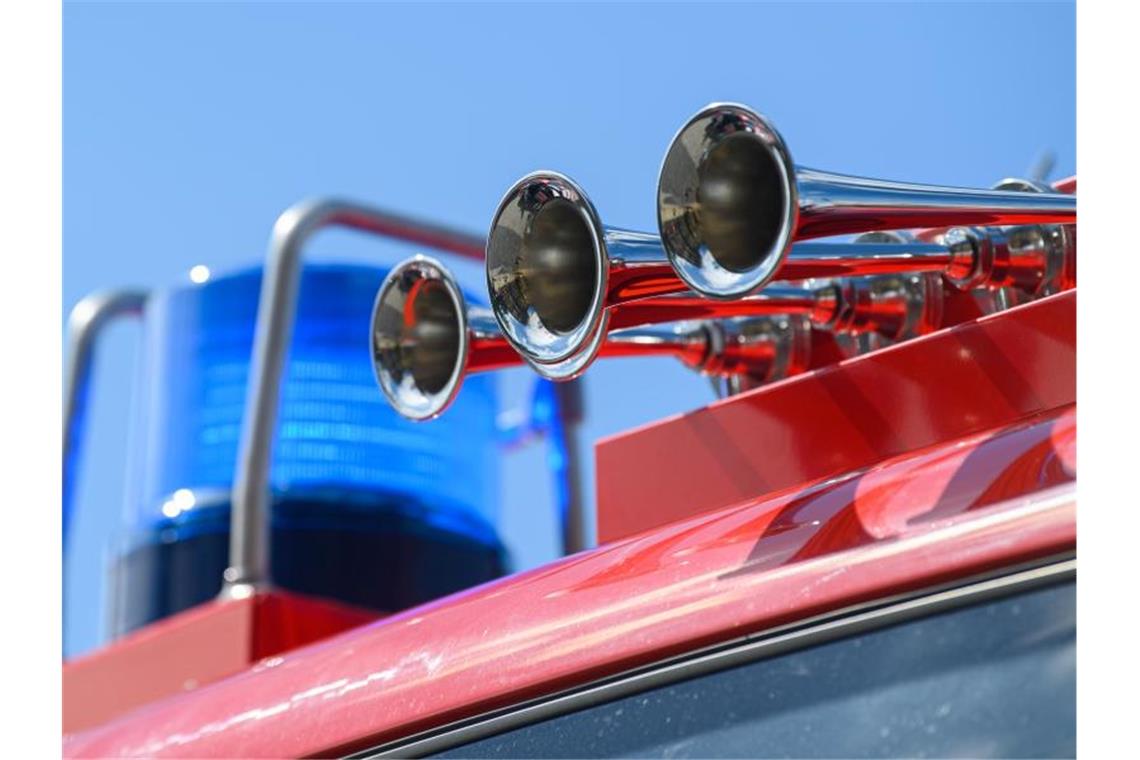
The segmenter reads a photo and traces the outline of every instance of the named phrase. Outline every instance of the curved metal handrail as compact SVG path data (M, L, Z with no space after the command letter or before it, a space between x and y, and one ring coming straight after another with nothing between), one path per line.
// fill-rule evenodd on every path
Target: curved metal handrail
M485 240L480 236L349 201L333 199L315 199L294 205L279 216L273 229L261 286L246 402L232 494L230 560L224 575L223 598L247 597L256 588L269 583L269 474L273 439L285 362L294 324L297 291L302 255L307 241L318 230L336 226L423 245L473 259L483 260Z
M72 504L72 481L75 475L81 430L76 429L86 397L95 347L104 327L120 316L141 316L148 295L146 291L131 289L96 292L85 296L72 308L68 320L67 357L65 368L62 455L63 498L62 505L62 534L65 547L68 539Z

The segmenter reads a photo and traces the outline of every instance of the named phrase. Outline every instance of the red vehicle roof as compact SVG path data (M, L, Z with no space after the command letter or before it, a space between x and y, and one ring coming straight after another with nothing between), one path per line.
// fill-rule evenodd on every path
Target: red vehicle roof
M687 519L420 607L261 663L244 673L187 694L164 700L64 742L67 756L311 756L357 751L500 708L578 687L649 664L853 606L1075 551L1075 407L1070 405L1026 421L901 455L868 469L775 493L737 506Z

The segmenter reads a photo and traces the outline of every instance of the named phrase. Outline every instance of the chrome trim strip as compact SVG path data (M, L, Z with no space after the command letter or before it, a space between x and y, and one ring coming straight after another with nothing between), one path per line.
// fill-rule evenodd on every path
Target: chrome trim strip
M420 757L656 687L721 670L927 615L1073 579L1076 575L1076 554L1068 553L933 587L853 606L761 632L538 699L486 713L346 756L350 759L400 757Z

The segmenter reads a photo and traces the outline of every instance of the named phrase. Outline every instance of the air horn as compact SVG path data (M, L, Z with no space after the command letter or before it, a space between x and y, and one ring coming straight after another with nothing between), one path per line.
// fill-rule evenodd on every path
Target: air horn
M544 376L555 380L573 377L590 364L605 339L612 309L635 301L689 291L689 285L674 268L659 238L653 235L603 227L595 208L583 190L568 177L554 172L541 172L525 176L509 190L495 213L487 243L486 264L491 307L505 338ZM961 232L942 242L873 240L847 243L804 242L795 245L780 274L789 280L936 271L953 280L976 276L977 254L973 233ZM738 300L726 305L721 316L761 307L762 294L749 306ZM695 293L668 302L674 306L709 294L697 288Z
M692 289L710 297L729 298L750 293L774 278L799 279L788 271L796 258L792 243L797 240L879 230L974 225L985 226L1076 222L1076 197L1070 195L956 188L893 182L835 174L795 166L782 137L768 119L743 105L711 104L692 117L675 136L665 156L658 182L658 226L665 250L676 271Z
M523 359L503 338L490 311L468 306L453 275L440 263L425 256L416 256L397 265L385 279L375 301L371 322L371 356L376 379L388 401L399 414L414 421L434 418L443 412L455 397L466 374L522 365ZM702 373L725 376L745 373L758 382L767 382L800 372L808 366L811 336L809 322L792 314L719 320L676 322L616 331L602 343L599 354L606 357L670 355Z
M943 222L921 239L866 235L856 243L801 242L755 260L756 268L723 268L706 244L699 268L674 253L678 227L662 223L666 240L640 232L603 227L593 204L577 183L557 172L537 172L515 183L498 206L487 243L487 280L492 309L505 337L544 376L557 379L575 376L592 361L609 328L634 322L610 322L611 310L623 304L693 289L696 295L719 300L736 299L725 314L741 307L740 296L766 284L775 274L789 280L936 271L957 288L1024 286L1053 266L1055 244L1041 226L984 229L965 227L945 228L945 223L990 223L1074 219L1075 196L1027 193L1022 185L1003 190L961 190L863 180L800 169L809 179L799 199L812 198L813 202L791 214L796 220L811 220L823 213L831 227L815 223L797 228L799 236L865 229L871 222L884 228ZM714 214L719 241L749 239L753 232L726 235L728 213ZM677 146L676 140L662 171L661 187L672 187ZM825 176L850 189L824 204ZM737 204L744 228L765 215L747 212L747 204ZM879 199L876 216L852 198ZM717 197L725 182L713 182L703 193ZM729 145L743 145L751 132L738 131ZM687 230L695 230L699 217L691 206ZM717 106L737 115L738 106ZM688 127L680 135L692 136Z

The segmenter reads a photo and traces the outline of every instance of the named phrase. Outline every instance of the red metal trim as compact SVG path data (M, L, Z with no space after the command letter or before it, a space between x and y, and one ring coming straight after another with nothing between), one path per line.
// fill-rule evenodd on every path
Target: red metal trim
M208 684L242 671L264 657L279 654L375 620L377 614L340 604L273 590L242 599L210 602L139 630L90 655L65 662L63 669L63 731L73 732L99 725L142 705Z
M1074 194L1077 192L1077 176L1073 174L1073 176L1053 182L1053 188L1058 191L1063 193Z
M1075 289L751 391L689 413L600 441L596 447L598 540L604 543L771 492L866 467L884 459L986 429L1003 426L1075 402L1076 330L1076 293Z
M358 750L748 634L872 600L1075 549L1075 508L1072 491L1075 414L1072 405L1035 419L911 453L841 479L774 494L737 507L695 517L407 612L290 654L265 660L249 671L189 694L177 696L64 742L67 756L322 756ZM1037 495L1008 498L1029 489Z

